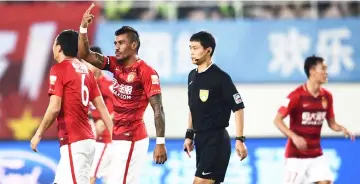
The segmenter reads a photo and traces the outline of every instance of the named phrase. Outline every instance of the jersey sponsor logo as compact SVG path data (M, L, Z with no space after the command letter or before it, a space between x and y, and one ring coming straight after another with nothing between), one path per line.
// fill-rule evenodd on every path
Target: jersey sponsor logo
M133 86L123 84L119 84L115 78L113 81L113 94L122 99L129 100L132 98L132 94Z
M302 115L302 125L322 125L324 120L325 118L326 120L326 112L303 112Z
M51 75L50 76L50 84L53 85L54 85L57 79L57 76Z
M325 110L328 106L328 102L326 98L324 97L322 97L322 106Z
M130 72L127 77L127 82L129 82L129 83L133 82L136 76L136 73L134 72Z
M151 75L152 84L159 84L159 77L156 75Z
M206 90L200 89L199 94L200 99L202 102L206 102L208 98L209 94L209 90Z
M0 183L11 183L15 184L26 183L33 183L31 184L40 183L49 183L49 181L52 181L55 175L57 164L56 162L40 154L27 151L15 150L0 150Z
M234 100L236 104L239 104L243 102L241 97L239 93L237 93L233 95Z

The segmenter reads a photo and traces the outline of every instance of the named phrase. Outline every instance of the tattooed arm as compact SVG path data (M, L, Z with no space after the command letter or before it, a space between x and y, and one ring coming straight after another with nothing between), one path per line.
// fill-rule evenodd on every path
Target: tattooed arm
M159 137L165 137L165 117L162 102L162 98L160 93L149 98L149 101L152 108L153 108L154 114L156 132L156 136Z
M92 52L90 49L89 44L87 33L81 33L79 34L78 49L78 54L80 59L82 59L96 67L100 69L103 69L104 65L104 63L107 58L101 54L96 52Z

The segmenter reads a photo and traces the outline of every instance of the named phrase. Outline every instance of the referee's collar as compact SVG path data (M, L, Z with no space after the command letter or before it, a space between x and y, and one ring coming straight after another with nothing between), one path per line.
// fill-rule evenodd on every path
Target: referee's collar
M202 72L198 72L198 73L202 73L206 71L213 65L213 61L211 61L211 64L203 71ZM198 71L198 68L196 68L196 71Z

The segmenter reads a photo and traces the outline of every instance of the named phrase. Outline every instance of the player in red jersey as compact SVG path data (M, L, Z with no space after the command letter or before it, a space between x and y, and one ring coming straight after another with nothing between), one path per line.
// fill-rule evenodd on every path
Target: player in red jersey
M98 53L90 51L86 32L88 25L94 18L90 13L91 9L94 5L92 5L84 14L80 29L79 42L79 56L85 60L98 68L108 70L114 74L113 84L114 102L114 126L112 148L113 146L112 154L115 154L112 158L108 179L108 184L117 184L121 183L126 184L134 184L139 183L141 171L144 165L148 150L149 140L145 125L143 119L144 112L149 102L154 112L155 123L157 138L153 157L156 164L163 164L167 159L165 144L165 120L161 97L161 91L159 77L155 70L148 65L141 59L137 55L140 45L139 35L137 31L128 26L124 26L115 32L115 56L106 57Z
M42 136L57 118L58 135L60 143L60 154L61 156L56 173L54 183L61 184L89 184L90 180L90 167L93 161L95 150L95 142L94 137L88 117L89 102L91 101L98 110L108 129L112 132L112 121L101 96L94 77L92 73L87 69L86 65L77 59L77 55L78 33L72 30L65 30L58 35L55 40L53 46L53 50L54 58L58 63L53 66L50 71L49 82L49 88L50 102L40 126L31 140L31 147L35 152Z
M96 140L94 161L91 167L91 184L95 184L97 178L103 178L103 182L107 180L106 178L107 170L111 160L109 148L111 141L111 136L105 125L101 119L99 111L91 104L90 109L91 116L95 124L96 134ZM86 62L85 62L89 70L94 74L101 92L103 98L108 110L111 115L113 111L113 101L112 84L112 80L108 77L99 69ZM98 53L102 53L100 47L91 47L90 50Z
M333 175L330 170L329 164L324 157L320 143L321 129L324 120L327 120L329 128L337 132L342 132L353 141L355 136L345 128L336 122L333 107L333 98L331 93L320 86L327 82L327 66L322 58L313 56L305 59L304 69L308 79L305 84L299 86L287 96L286 100L279 110L274 122L278 129L289 138L286 147L286 152L285 179L284 183L289 184L315 183L318 184L330 184L333 180ZM290 115L290 129L284 123L284 118Z

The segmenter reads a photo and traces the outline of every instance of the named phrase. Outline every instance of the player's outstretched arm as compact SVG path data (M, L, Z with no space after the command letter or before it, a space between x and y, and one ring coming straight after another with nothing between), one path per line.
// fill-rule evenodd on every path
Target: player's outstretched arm
M160 93L149 98L149 100L150 104L153 109L154 113L154 117L156 132L157 137L165 137L165 116L162 103L162 97Z
M80 28L78 44L78 57L88 62L94 66L100 69L103 69L104 63L107 58L102 55L102 54L90 51L90 48L87 33L87 29L89 24L93 21L94 17L91 13L91 9L95 6L93 2L92 4L86 11L83 16L82 22Z
M355 139L355 135L349 131L343 126L339 124L335 121L335 118L331 118L327 120L329 128L336 132L343 132L346 137L351 139L353 142Z
M92 101L93 104L99 112L104 123L108 130L109 130L110 134L111 136L112 134L113 126L113 122L111 117L109 113L103 100L102 96L96 96Z

